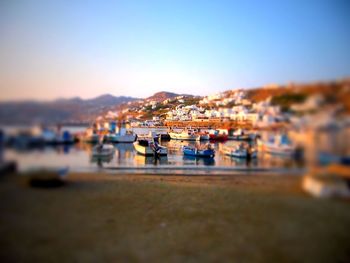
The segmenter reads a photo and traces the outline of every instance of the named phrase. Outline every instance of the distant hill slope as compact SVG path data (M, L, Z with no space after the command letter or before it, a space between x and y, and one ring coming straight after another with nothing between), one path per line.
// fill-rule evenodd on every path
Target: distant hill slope
M159 92L158 92L151 96L145 99L147 100L151 100L159 102L161 102L167 99L172 99L178 96L191 96L193 95L179 94L174 93L170 92L163 91Z
M327 103L334 104L338 104L343 106L344 110L348 113L350 113L350 78L347 78L339 80L326 82L302 83L292 83L288 85L282 85L277 87L271 88L269 87L252 89L248 90L247 97L254 102L259 102L271 97L272 99L281 98L286 99L295 97L297 95L306 97L317 94L322 95L325 99ZM287 101L285 106L289 106Z
M84 100L80 98L64 99L60 99L50 102L36 102L32 101L12 102L4 102L0 103L0 123L5 124L25 124L33 122L48 123L46 124L64 122L90 122L98 115L109 110L113 110L120 105L127 102L137 100L136 98L121 96L117 97L109 94L106 94L95 98Z

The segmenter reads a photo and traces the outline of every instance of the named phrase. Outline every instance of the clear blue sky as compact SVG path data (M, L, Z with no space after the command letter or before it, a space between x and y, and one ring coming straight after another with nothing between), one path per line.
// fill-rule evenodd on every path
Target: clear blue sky
M49 99L64 97L80 96L84 98L96 96L105 93L144 97L161 90L202 95L235 88L259 86L270 83L304 82L318 80L328 80L350 76L350 2L345 0L237 1L164 1L88 1L66 0L59 1L1 0L0 5L0 71L1 99Z

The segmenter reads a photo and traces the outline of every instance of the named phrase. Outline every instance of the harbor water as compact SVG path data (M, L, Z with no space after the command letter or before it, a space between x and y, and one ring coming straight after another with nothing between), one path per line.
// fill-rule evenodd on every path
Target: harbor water
M200 158L184 156L182 152L182 146L187 145L195 146L199 144L203 145L209 142L198 142L188 141L171 140L169 141L163 141L160 143L168 148L168 156L157 158L152 156L146 157L137 153L132 143L120 143L114 144L114 154L109 158L92 158L92 151L93 145L85 143L79 143L72 145L47 146L39 148L18 150L20 149L6 149L4 158L7 160L16 160L19 170L26 170L35 167L68 167L73 171L91 171L102 168L113 168L162 167L211 167L212 169L216 167L237 168L300 168L304 165L290 158L281 156L276 156L265 153L259 153L258 158L250 160L234 158L225 155L221 152L222 146L233 146L242 143L237 141L215 142L210 142L211 143L215 150L215 158ZM133 131L139 135L149 133L150 131L161 132L166 132L166 129L134 128ZM86 127L64 127L63 129L72 131L73 133L83 131Z

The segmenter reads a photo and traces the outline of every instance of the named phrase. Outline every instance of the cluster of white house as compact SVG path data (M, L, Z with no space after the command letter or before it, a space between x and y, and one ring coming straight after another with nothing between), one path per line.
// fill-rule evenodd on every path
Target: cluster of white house
M262 103L257 103L248 108L248 107L243 105L239 105L228 108L221 107L214 109L205 109L202 107L198 107L195 105L186 106L180 105L175 108L167 113L166 120L175 121L196 121L218 119L224 120L241 121L246 121L250 122L254 125L259 126L270 125L274 123L282 121L284 118L281 112L279 107L275 106L271 106L268 102L260 102Z
M268 126L284 120L285 116L280 112L280 107L271 105L270 100L263 101L258 103L253 103L246 98L246 92L242 90L238 90L229 94L224 92L208 96L199 101L199 106L193 105L185 106L180 104L174 109L169 111L166 116L166 120L175 121L198 121L207 119L209 120L216 119L238 121L246 121L251 123L255 126ZM235 106L227 107L231 102ZM208 105L213 106L208 110Z
M125 116L130 122L132 126L147 126L160 125L162 120L171 121L193 121L216 120L244 121L249 122L254 126L259 127L267 127L280 122L286 121L291 116L282 112L279 106L270 105L270 99L256 103L252 103L250 100L246 99L246 92L241 90L229 93L221 93L205 97L199 101L199 105L183 105L184 100L182 96L171 99L167 99L160 103L164 105L172 101L176 101L180 103L175 109L171 109L166 113L165 117L153 116L152 120L141 120L139 117ZM322 102L323 100L322 96L311 96L305 103L298 105L293 105L292 110L299 111L308 110L317 108ZM152 106L153 109L160 102L152 101L146 101L146 103L140 104L137 108L137 112L135 109L127 108L122 111L123 114L127 114L130 111L142 113L147 106ZM115 118L116 114L110 111L108 114L110 118ZM235 106L228 106L229 103Z
M242 90L236 90L238 91L231 92L227 92L219 93L211 95L205 97L201 100L199 102L200 105L213 105L218 107L223 106L225 106L231 103L244 105L248 106L252 103L247 99L246 98L246 91Z

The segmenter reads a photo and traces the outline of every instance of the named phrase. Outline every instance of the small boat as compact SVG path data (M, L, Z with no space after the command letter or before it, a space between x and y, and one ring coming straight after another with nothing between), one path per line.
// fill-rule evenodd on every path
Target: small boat
M262 148L262 150L263 150L271 154L283 155L288 156L294 156L296 153L297 147L291 141L288 137L288 136L284 134L282 135L278 135L274 137L270 137L268 141L263 141L259 139L258 140L258 146Z
M137 136L134 132L126 130L126 129L123 128L118 131L120 132L114 133L110 133L105 136L105 140L109 142L116 143L132 143L136 141L137 137Z
M228 134L227 130L223 129L215 129L217 130L213 130L209 131L209 134L210 140L220 141L224 141L228 140Z
M203 149L198 148L189 146L183 146L182 148L183 154L188 156L203 157L214 158L215 156L215 151L209 144L207 148Z
M84 141L88 143L98 143L99 141L99 136L94 129L90 128L88 128L85 132L84 136L83 137L83 141Z
M235 131L232 131L231 135L228 136L228 139L233 140L249 140L251 139L250 135L245 133L244 130L240 129L239 129Z
M134 147L136 151L140 154L147 156L154 156L154 155L158 156L162 156L167 155L168 152L166 147L162 146L157 143L157 141L154 141L146 139L142 139L135 142L134 143Z
M190 129L188 130L184 130L181 132L173 132L175 131L169 132L169 135L171 139L180 140L195 141L199 141L200 139L200 135L194 132L194 131Z
M99 144L95 146L94 147L92 151L92 157L109 157L113 155L115 150L113 145L107 144Z
M229 147L223 147L223 148L222 152L226 155L231 157L240 158L257 158L257 152L255 149L251 149L244 146L244 144L240 144L233 148Z

